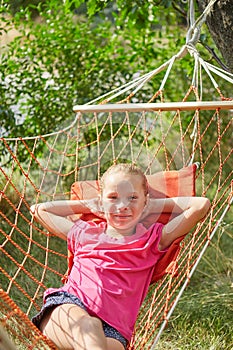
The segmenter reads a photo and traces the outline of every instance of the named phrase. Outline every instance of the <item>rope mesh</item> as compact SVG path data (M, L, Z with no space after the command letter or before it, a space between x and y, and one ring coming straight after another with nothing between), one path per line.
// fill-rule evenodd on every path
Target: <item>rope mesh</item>
M30 214L30 206L35 203L53 200L70 198L71 185L77 180L96 180L112 163L130 161L142 167L146 174L152 174L158 171L180 169L196 161L200 164L196 174L196 187L197 195L204 195L211 199L212 207L206 218L198 225L193 233L186 236L177 260L179 267L155 284L151 285L148 295L140 311L130 349L152 349L161 324L168 321L170 311L177 301L177 297L182 287L191 278L192 270L215 229L223 224L223 218L232 197L232 109L202 110L198 108L194 110L155 111L149 110L134 112L125 111L95 112L84 111L78 113L74 121L67 127L49 135L13 139L1 138L2 148L0 181L1 185L0 201L0 238L1 248L0 263L1 303L0 320L6 330L15 343L20 344L20 349L53 349L51 345L30 322L29 318L41 308L43 291L49 287L61 286L61 279L67 268L66 258L67 252L65 242L43 230ZM190 86L182 101L187 101L196 90L196 86ZM220 101L226 99L218 87L217 91L220 97ZM162 96L162 92L158 91L153 96ZM134 94L130 94L128 99L128 103Z

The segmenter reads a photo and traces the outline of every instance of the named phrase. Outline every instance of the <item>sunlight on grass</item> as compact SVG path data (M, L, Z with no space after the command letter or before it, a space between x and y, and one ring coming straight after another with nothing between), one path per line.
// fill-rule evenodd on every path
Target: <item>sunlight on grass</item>
M178 304L171 319L158 344L155 348L157 350L190 350L194 349L207 350L233 350L233 293L232 276L233 256L232 258L233 245L232 224L225 223L214 239L199 265L198 269L194 274L187 289Z

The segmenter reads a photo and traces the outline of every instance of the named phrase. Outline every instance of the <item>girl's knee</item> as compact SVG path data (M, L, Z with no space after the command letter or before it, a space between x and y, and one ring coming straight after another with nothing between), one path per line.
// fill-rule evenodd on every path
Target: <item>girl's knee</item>
M74 335L77 344L82 344L84 349L100 350L107 350L107 342L106 338L104 334L102 323L98 318L92 317L88 315L84 315L79 321L79 323ZM78 347L79 350L82 347Z
M80 320L79 324L80 330L81 332L86 333L90 333L95 332L101 330L103 331L102 323L101 320L95 317L93 317L89 315L84 315Z

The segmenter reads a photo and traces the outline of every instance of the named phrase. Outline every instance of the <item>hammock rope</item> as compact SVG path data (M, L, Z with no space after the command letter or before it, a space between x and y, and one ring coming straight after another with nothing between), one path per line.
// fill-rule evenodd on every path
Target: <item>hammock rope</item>
M178 195L193 195L194 182L197 194L210 197L212 204L210 212L180 244L181 248L168 267L167 274L151 285L148 295L141 309L129 349L154 349L176 306L198 264L218 229L224 226L224 219L232 203L232 150L228 141L232 136L233 98L226 95L226 83L230 84L228 91L232 93L233 75L203 60L195 47L201 26L216 0L210 2L201 16L195 22L193 4L190 0L190 28L188 32L185 46L169 60L154 70L123 85L81 106L74 106L75 117L68 126L42 136L28 137L0 138L1 142L4 147L4 154L1 159L0 176L2 187L0 194L0 241L1 245L0 266L0 322L14 343L24 349L55 349L54 345L49 342L30 321L30 317L36 313L41 307L43 291L50 286L59 286L66 269L67 252L63 242L44 230L29 213L31 204L45 201L71 198L73 182L99 179L101 174L110 164L122 161L130 161L141 166L147 175L163 171L163 176L167 176L172 185L162 182L161 188L165 188L163 195L177 188ZM175 64L188 54L193 63L193 74L190 85L179 102L170 102L166 96L166 88L171 80ZM144 102L137 97L137 93L158 74L165 71L158 89ZM204 82L207 76L211 85L210 94L216 93L211 102L202 99L205 91ZM219 79L224 80L223 91ZM136 102L132 103L132 96Z

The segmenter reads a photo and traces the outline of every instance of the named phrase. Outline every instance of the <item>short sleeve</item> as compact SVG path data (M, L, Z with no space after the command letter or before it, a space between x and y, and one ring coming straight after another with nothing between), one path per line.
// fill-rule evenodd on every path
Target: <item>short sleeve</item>
M151 231L150 236L151 234L151 239L153 239L153 247L155 251L156 251L158 255L163 255L167 250L165 249L164 251L160 251L158 247L161 239L162 233L164 226L164 224L160 223L154 223L150 228L149 230Z
M75 235L74 225L68 233L67 238L67 242L68 250L73 253L74 253L75 249L75 240L76 242Z

